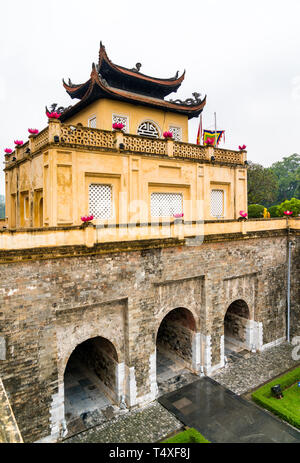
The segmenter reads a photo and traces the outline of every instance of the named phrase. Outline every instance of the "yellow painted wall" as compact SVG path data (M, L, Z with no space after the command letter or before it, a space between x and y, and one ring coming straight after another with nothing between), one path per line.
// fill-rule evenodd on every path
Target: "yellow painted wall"
M182 195L184 216L185 220L195 220L200 219L211 220L216 218L211 215L210 196L212 188L224 190L224 219L238 219L240 210L247 210L247 191L246 168L211 164L199 164L190 160L179 160L171 157L159 158L146 155L104 151L86 150L80 147L71 149L57 148L52 147L41 155L25 162L7 173L9 186L7 200L10 204L7 210L11 211L9 221L9 227L51 226L76 225L81 224L81 216L92 213L89 209L89 184L108 184L112 187L113 214L110 219L102 220L98 219L93 223L109 223L148 222L160 220L151 217L150 204L152 192L178 193ZM19 169L20 180L18 190L16 184L16 169ZM16 225L14 219L16 207Z
M129 128L128 133L133 134L137 134L137 130L140 124L147 120L153 121L159 128L161 136L162 137L163 132L169 130L170 126L182 127L182 142L188 142L188 116L163 111L161 110L139 105L133 105L128 103L105 99L101 99L93 103L74 116L68 119L66 123L75 125L80 122L83 126L88 126L88 120L95 115L97 124L96 128L106 130L112 130L112 118L113 114L123 116L127 116L129 121Z

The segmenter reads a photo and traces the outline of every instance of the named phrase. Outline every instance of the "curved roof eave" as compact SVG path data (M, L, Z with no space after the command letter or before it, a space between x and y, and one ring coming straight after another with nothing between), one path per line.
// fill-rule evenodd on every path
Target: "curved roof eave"
M99 58L98 65L99 72L101 72L101 65L104 60L111 68L120 73L125 74L137 79L147 81L158 84L164 86L171 86L173 87L180 86L185 77L185 69L180 77L176 78L170 78L166 79L162 78L155 78L151 76L146 75L142 73L134 71L125 67L114 64L109 58L106 52L104 45L100 42Z

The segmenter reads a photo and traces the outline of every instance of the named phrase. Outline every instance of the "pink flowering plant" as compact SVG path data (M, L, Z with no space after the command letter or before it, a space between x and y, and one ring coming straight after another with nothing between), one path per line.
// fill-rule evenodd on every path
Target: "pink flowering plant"
M113 129L117 130L121 130L126 126L122 123L113 123L112 126Z
M165 131L163 134L163 137L166 139L172 139L173 137L173 133L169 131Z
M12 149L8 148L7 147L4 151L6 155L7 154L8 155L12 153Z
M244 211L240 210L242 211L239 211L240 216L244 218L247 218L248 214Z
M182 213L176 213L178 214L174 214L173 217L176 218L181 218L185 215Z
M286 216L291 216L293 213L293 211L291 211L287 210L283 212Z
M94 216L92 215L89 216L85 215L87 216L82 216L81 219L81 221L85 223L85 222L89 222L93 220L94 218Z
M244 144L240 146L239 145L239 150L242 151L244 151L246 149L246 145Z
M14 140L14 142L16 146L20 146L23 145L23 140Z
M33 135L35 135L39 133L39 130L37 129L28 128L28 132Z
M62 114L54 111L50 112L47 111L46 114L49 119L59 119L61 115Z

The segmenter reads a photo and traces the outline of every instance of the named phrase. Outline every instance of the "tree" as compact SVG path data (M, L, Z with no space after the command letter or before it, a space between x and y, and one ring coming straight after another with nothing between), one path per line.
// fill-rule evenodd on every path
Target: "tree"
M300 215L300 199L292 198L291 200L287 200L277 206L277 210L278 216L284 216L283 212L286 211L291 211L293 212L292 216L294 217Z
M278 195L278 181L277 177L273 171L269 168L265 168L261 165L253 163L249 160L248 177L248 204L261 204L265 206L270 205L275 202Z
M277 177L278 181L278 190L277 203L281 203L282 201L289 200L292 198L296 198L300 199L300 155L295 153L290 156L282 158L284 160L272 164L271 169Z

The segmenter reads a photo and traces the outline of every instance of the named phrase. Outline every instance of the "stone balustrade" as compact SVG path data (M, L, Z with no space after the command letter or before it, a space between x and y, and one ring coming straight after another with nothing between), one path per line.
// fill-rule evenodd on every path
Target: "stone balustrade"
M194 239L195 235L201 240L210 239L219 236L224 240L227 234L228 239L236 239L238 235L247 237L248 233L273 232L278 232L286 230L293 230L298 234L300 230L300 218L277 218L273 219L228 220L204 221L200 223L176 220L169 223L139 224L126 224L98 226L92 223L82 226L56 227L12 230L0 229L0 254L4 251L13 251L37 248L52 248L62 246L83 246L92 247L97 244L125 242L134 242L144 240L160 240L168 238L183 239ZM4 252L0 260L10 259Z
M170 140L158 139L147 137L143 137L136 135L126 134L121 131L110 131L80 126L78 125L74 126L65 124L61 124L58 119L49 120L49 125L38 134L29 136L29 141L20 147L16 148L12 154L6 157L7 166L13 165L12 160L15 156L17 161L21 160L30 154L36 153L50 144L55 143L60 146L70 145L75 146L100 148L107 150L131 152L152 155L166 156L183 159L189 159L212 162L219 162L227 164L242 165L246 160L246 152L223 149Z

